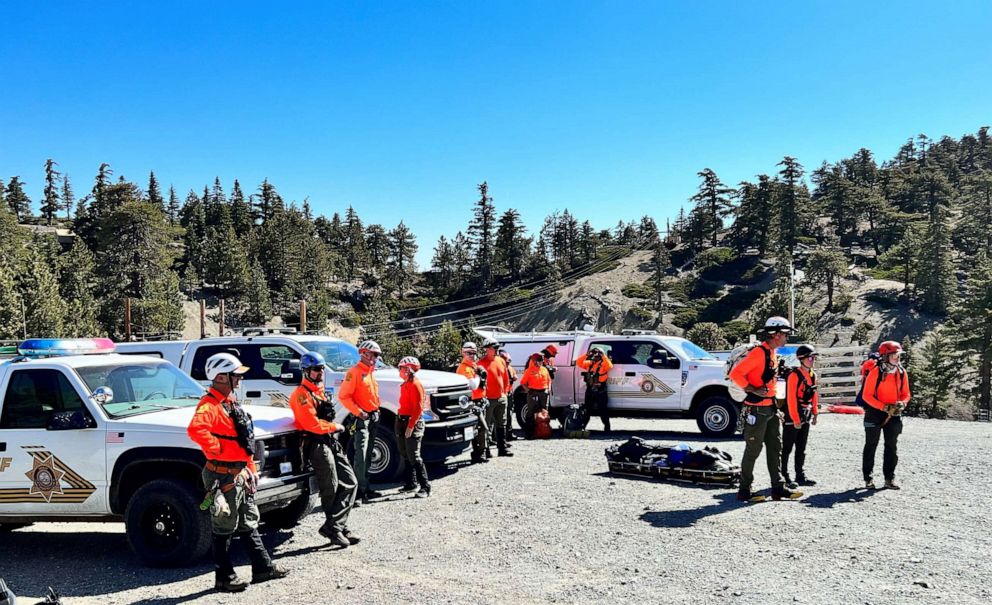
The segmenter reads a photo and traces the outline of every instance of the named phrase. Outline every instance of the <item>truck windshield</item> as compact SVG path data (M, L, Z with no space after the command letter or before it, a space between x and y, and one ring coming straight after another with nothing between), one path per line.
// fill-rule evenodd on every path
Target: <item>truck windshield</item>
M104 410L112 417L121 417L148 413L156 410L195 406L204 393L204 388L169 362L136 362L132 364L84 367L75 369L91 393L101 386L109 387L113 392L112 400L103 404Z
M339 372L345 372L359 362L360 356L357 347L343 341L304 341L300 343L307 349L321 354L324 358L328 369ZM379 358L375 369L382 369L391 367Z
M682 340L675 343L676 346L680 348L688 359L695 360L716 360L717 358L697 345L689 341Z

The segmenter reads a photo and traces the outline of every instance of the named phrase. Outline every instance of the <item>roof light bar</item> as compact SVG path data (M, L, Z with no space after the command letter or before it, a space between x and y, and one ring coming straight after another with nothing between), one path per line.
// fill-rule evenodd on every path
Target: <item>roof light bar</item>
M107 338L73 339L56 339L36 338L26 340L18 346L18 352L25 357L46 357L80 355L102 354L113 353L116 349L114 342Z

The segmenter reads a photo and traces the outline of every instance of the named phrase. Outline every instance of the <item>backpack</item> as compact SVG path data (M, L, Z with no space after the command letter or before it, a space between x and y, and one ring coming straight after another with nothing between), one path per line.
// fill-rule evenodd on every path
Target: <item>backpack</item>
M730 379L730 374L734 367L740 363L753 349L761 346L761 343L751 343L751 344L739 346L732 351L725 365L725 378L728 383L728 389L731 399L739 403L744 401L747 395L744 389L740 387ZM771 365L771 357L770 352L765 348L766 364L766 368Z
M552 431L550 421L550 417L546 409L542 409L534 415L534 420L533 439L548 439L552 437Z

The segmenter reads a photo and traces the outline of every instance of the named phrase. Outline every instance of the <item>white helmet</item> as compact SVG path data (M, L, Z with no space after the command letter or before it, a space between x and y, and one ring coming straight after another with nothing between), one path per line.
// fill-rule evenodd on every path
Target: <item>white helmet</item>
M499 346L499 342L493 338L489 337L483 339L482 348L489 348L493 347L498 348Z
M762 328L762 331L769 333L781 332L790 333L794 331L794 330L790 323L786 318L779 316L773 316L768 319Z
M382 355L382 351L379 345L375 341L371 340L367 340L359 344L358 348L360 353L366 351Z
M474 342L469 341L462 344L462 352L477 352L477 347Z
M412 356L407 356L402 358L397 365L398 368L407 367L416 372L420 370L421 366L420 362L416 357Z
M506 363L512 363L512 359L508 351L504 348L500 348L497 353L508 362Z
M218 353L208 358L205 365L205 372L207 379L214 380L218 375L225 374L233 374L242 375L249 371L249 368L243 365L239 359L230 353Z

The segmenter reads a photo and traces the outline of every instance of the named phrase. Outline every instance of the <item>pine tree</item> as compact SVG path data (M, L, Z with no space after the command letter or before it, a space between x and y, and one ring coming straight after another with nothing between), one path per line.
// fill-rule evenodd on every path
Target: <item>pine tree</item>
M451 287L455 270L454 263L453 248L444 235L441 235L435 247L431 263L436 285L442 288L447 288Z
M104 333L99 324L97 316L98 304L93 294L96 283L95 268L95 261L92 254L81 239L76 239L69 251L57 258L57 271L60 296L67 304L66 313L64 317L64 330L66 335L75 338L100 336Z
M348 280L354 279L367 266L369 255L368 249L365 239L365 230L358 214L353 207L349 206L346 212L344 228L344 247L342 251Z
M17 339L26 338L22 316L22 299L17 286L12 268L4 258L0 258L0 339Z
M494 252L493 246L496 217L496 213L492 197L488 195L488 183L485 181L477 186L480 196L473 209L473 217L468 226L468 234L475 256L474 266L479 277L480 287L487 289L492 283L492 268Z
M955 234L955 239L959 247L969 254L976 254L983 249L988 255L992 255L992 206L992 170L982 169L965 178L962 189L961 210L961 218Z
M414 281L416 272L415 254L418 248L414 234L401 222L388 235L388 243L389 254L387 274L390 282L398 291L401 299Z
M185 251L183 264L187 274L187 282L190 276L188 270L193 269L198 277L197 290L202 286L202 280L205 276L206 266L207 228L206 214L203 202L191 189L180 212L180 225L185 229L183 239Z
M274 186L266 179L264 179L255 198L257 200L256 221L263 222L270 219L278 213L283 211L285 208L284 202Z
M230 210L234 231L240 237L245 237L252 229L254 225L254 221L250 204L246 201L239 182L236 178L234 182L230 199Z
M108 163L101 163L91 193L92 200L89 214L95 219L99 219L107 210L105 196L106 189L111 185L110 178L113 174Z
M954 327L953 337L957 348L967 355L971 363L977 370L977 391L979 408L987 410L992 409L992 261L987 253L981 252L971 263L971 270L964 287L964 295L953 311Z
M826 311L833 311L834 290L841 277L845 276L848 271L848 264L847 259L841 250L834 246L817 248L808 256L806 269L807 277L812 283L822 283L826 286L827 302Z
M858 222L861 212L853 195L854 186L844 173L844 169L841 164L831 165L825 162L822 166L813 172L812 180L816 187L813 193L813 199L821 203L826 214L830 217L832 226L842 243L851 241L857 234L858 228Z
M941 206L937 206L930 218L920 251L919 265L917 284L923 309L931 313L943 315L950 309L955 298L956 283L951 255L951 242L946 212Z
M791 254L795 249L801 235L807 213L809 194L801 180L804 172L803 167L795 158L787 156L777 165L783 167L779 173L780 181L777 188L776 203L778 209L777 226L778 244Z
M930 335L929 339L925 341L922 347L919 362L914 365L912 377L912 397L904 413L909 416L920 416L930 418L947 418L947 405L954 394L954 387L958 381L960 367L957 358L954 343L948 339L948 330L937 328Z
M171 226L175 226L178 222L181 207L174 187L170 185L169 192L169 201L166 210L166 214L168 221Z
M61 194L62 206L66 213L66 219L67 221L71 220L71 214L75 204L75 199L69 176L65 173L62 180Z
M24 222L31 217L31 201L23 189L24 184L18 176L12 176L5 190L5 197L8 207L15 217L18 223Z
M46 255L44 244L36 240L26 272L21 275L19 288L24 304L26 334L30 337L61 337L65 335L64 322L69 307L59 293L59 283Z
M655 308L657 312L657 325L662 324L664 320L665 302L666 296L664 286L666 272L671 266L671 259L668 251L661 239L657 239L653 249L653 274L651 286L654 291L655 299Z
M386 230L379 224L370 224L366 229L365 240L368 253L370 273L380 278L386 274L387 262L389 258L389 240Z
M597 258L598 250L598 237L589 221L584 221L581 226L580 235L579 253L583 264L588 264Z
M735 191L731 188L726 187L712 169L707 168L697 174L703 181L700 185L697 193L691 199L699 210L699 215L704 235L710 239L710 245L714 247L718 246L718 237L723 227L723 219L731 213L732 203L728 196Z
M879 263L882 267L898 271L901 280L904 284L903 295L907 299L912 295L910 287L915 281L919 262L922 239L919 227L914 224L909 224L896 244L879 257Z
M773 215L773 183L767 175L759 175L758 185L748 182L741 182L736 196L739 202L736 212L736 216L731 233L731 240L738 251L743 252L751 248L756 248L760 256L764 256L769 244L769 229ZM686 227L686 220L682 211L679 221L676 221L676 230L681 233Z
M452 241L452 252L454 272L454 279L456 287L459 288L466 282L468 273L471 269L471 244L468 238L460 231L458 231Z
M59 193L59 181L61 174L54 168L58 164L49 158L45 164L45 176L44 199L41 206L41 215L49 226L53 224L57 216L58 211L61 207L61 203Z
M153 171L151 171L149 175L149 181L147 193L147 198L148 202L157 207L164 213L168 212L162 195L160 187Z
M519 212L512 208L505 211L500 217L495 239L494 265L499 272L504 272L512 281L518 281L522 274L526 261L529 245L529 241L526 236L526 227L522 224Z
M6 187L3 180L0 178L0 214L5 213L10 211L5 199Z
M226 299L232 298L243 293L250 279L248 263L244 248L234 231L233 227L228 226L224 229L211 227L205 252L205 267L210 283L217 291L219 296Z
M235 303L236 318L239 323L246 326L265 324L272 316L272 306L270 292L261 266L257 261L251 264L248 275L248 281L245 285L244 291Z

